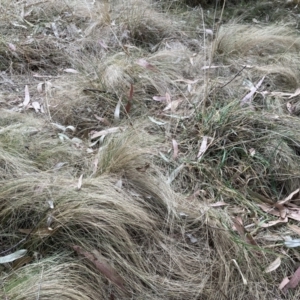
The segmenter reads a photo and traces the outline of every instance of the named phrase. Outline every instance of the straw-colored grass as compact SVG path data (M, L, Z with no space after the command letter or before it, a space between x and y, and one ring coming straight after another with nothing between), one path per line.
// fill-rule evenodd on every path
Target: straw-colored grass
M300 44L295 7L282 1L275 2L273 12L266 1L154 1L150 0L110 1L31 1L26 2L0 1L0 86L0 260L22 249L27 251L23 257L0 265L1 276L0 295L3 299L209 299L299 299L299 287L283 291L278 288L283 278L294 274L299 260L298 252L283 246L284 239L297 236L292 220L268 228L262 225L280 219L259 208L261 204L271 204L283 199L299 188L300 179L299 164L299 54ZM266 269L278 256L282 260L277 269L267 274ZM298 204L292 199L295 211Z

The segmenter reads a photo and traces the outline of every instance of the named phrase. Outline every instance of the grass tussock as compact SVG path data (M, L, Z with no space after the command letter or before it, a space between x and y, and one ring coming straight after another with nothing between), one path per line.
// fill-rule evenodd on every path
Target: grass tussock
M6 1L0 2L0 24L2 35L0 41L0 83L4 85L0 97L0 261L25 248L24 256L6 263L0 263L1 279L1 295L8 299L273 299L299 299L299 288L282 291L278 287L283 278L294 274L299 258L297 252L282 245L287 236L297 237L291 214L298 209L296 192L300 184L299 159L299 49L298 28L287 16L291 8L282 4L282 15L276 10L267 20L263 14L269 4L228 1L224 7L222 1L152 1L148 0L112 1L54 1L42 2L30 1L25 4ZM279 257L280 265L269 274L265 269ZM289 203L277 205L279 201L290 196ZM270 210L261 210L262 205L270 205ZM282 219L283 205L286 212L286 221ZM276 17L281 19L274 25L270 21ZM231 13L239 18L227 20Z

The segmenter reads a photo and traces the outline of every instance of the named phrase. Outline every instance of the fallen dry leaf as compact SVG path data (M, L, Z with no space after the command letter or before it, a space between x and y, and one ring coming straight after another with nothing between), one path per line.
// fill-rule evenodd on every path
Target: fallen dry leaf
M95 139L96 138L100 137L104 135L106 135L110 133L114 133L122 131L125 128L119 127L114 127L100 131L96 132L91 136L91 140Z
M8 46L10 49L11 50L14 52L16 51L16 46L14 44L10 43L8 43Z
M174 81L177 82L183 82L189 84L194 84L198 82L200 80L198 79L193 80L187 79L178 79Z
M254 148L250 148L252 149L249 149L249 153L252 158L254 156L256 152Z
M31 103L31 104L37 114L39 112L41 108L39 102L35 101Z
M165 95L166 101L168 104L171 103L171 97L169 93L167 91Z
M178 100L171 101L163 110L163 111L172 110L170 111L175 111L182 101L182 99L178 99Z
M257 206L261 208L264 211L270 214L275 216L280 217L280 212L274 208L274 206L268 204L262 203L264 204L257 204Z
M66 68L68 69L64 69L64 72L69 73L76 74L80 73L76 70L71 68Z
M29 103L30 101L30 97L28 85L26 85L25 88L25 95L23 103L23 105L26 109L26 107Z
M269 265L265 270L266 273L269 273L275 270L280 266L281 262L281 258L279 257Z
M233 220L234 225L233 229L234 229L238 232L240 236L244 236L245 232L245 230L241 217L235 217Z
M282 281L279 286L279 290L281 290L286 286L289 281L289 278L287 277L285 277Z
M197 155L198 160L200 160L204 154L207 150L214 140L214 138L206 136L203 136L203 137L200 147L199 151ZM209 144L208 145L208 140L210 140Z
M289 195L289 196L284 199L280 201L278 201L278 204L285 204L290 201L293 200L295 200L295 198L298 198L300 189L298 189L296 190Z
M218 201L220 202L213 203L208 206L213 207L220 207L230 205L222 201Z
M77 188L79 191L81 188L82 184L83 174L81 174L78 181Z
M153 96L152 99L159 102L166 101L166 97L164 96Z
M125 282L121 276L116 272L116 270L111 267L105 260L105 258L100 255L98 251L93 251L93 253L86 251L82 248L80 246L74 245L72 247L78 254L82 255L95 265L93 266L95 266L104 276L121 289L126 292L126 290L124 286Z
M288 218L298 221L300 221L300 212L299 210L295 211L292 211L290 210L287 215Z
M289 99L290 99L299 95L300 93L300 88L297 88L295 92L294 93L290 95Z
M105 125L107 126L111 126L111 124L108 120L107 118L100 117L95 114L94 115L94 116L97 120L101 122Z
M275 206L278 210L280 214L280 216L283 220L285 218L287 214L287 211L286 206L285 208L282 204L278 203L274 203L274 208Z
M252 98L256 92L257 90L261 85L265 78L265 76L263 76L261 80L256 84L256 86L251 87L250 91L241 101L241 105L249 103L251 103L252 99Z
M294 110L294 109L293 105L289 102L287 102L286 106L289 113L292 114L293 114Z
M262 224L259 225L260 227L265 228L271 227L276 225L286 223L288 222L288 218L286 216L284 219L280 219L268 222L266 222Z
M235 229L244 240L249 244L256 246L258 246L257 242L254 239L251 235L250 233L246 232L246 230L243 224L241 217L235 217L233 220L234 224L233 229Z
M120 119L120 111L122 102L122 98L121 96L116 106L114 113L114 120L117 121Z
M186 168L186 164L184 163L183 163L173 171L169 176L168 181L167 179L167 184L170 184L178 175L185 166Z
M173 159L175 160L178 156L178 152L179 152L178 148L178 144L176 140L174 139L172 139L173 151L174 151L173 154Z
M297 287L300 281L300 267L298 267L298 268L292 276L289 281L285 286L284 289L288 289L291 288L293 289Z

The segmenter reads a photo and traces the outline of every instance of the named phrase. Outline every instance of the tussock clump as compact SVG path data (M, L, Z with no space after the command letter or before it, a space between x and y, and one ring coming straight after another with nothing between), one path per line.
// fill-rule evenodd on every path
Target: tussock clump
M17 272L7 275L3 279L3 294L6 298L19 300L24 299L32 299L36 297L46 299L70 299L75 300L80 299L87 300L92 298L95 299L99 299L99 294L101 295L105 289L104 282L101 282L99 275L88 268L78 260L72 260L64 253L60 253L47 258L43 258L17 270Z
M3 178L9 178L23 175L41 170L46 171L51 170L55 170L60 164L64 165L68 164L69 172L71 172L72 168L84 165L84 160L80 157L82 152L79 148L76 149L75 144L70 141L61 141L58 136L59 131L55 131L54 127L47 124L44 120L36 118L31 118L33 116L1 110L0 133L0 148L1 166Z
M2 77L7 93L1 96L1 105L23 113L0 112L0 258L17 250L27 249L26 256L6 265L0 264L2 275L1 295L10 299L173 299L280 299L285 296L277 287L284 277L294 272L297 256L287 248L282 249L282 237L292 235L284 222L275 229L260 226L276 219L257 205L266 201L269 205L289 195L299 187L299 95L295 92L299 82L298 52L300 44L296 32L285 27L259 23L249 26L232 22L227 25L218 19L222 1L209 1L217 11L187 8L187 1L79 1L68 0L61 2L55 1L1 2L0 9L5 5L6 14L1 14L0 23L4 37L0 42L0 55L4 56ZM277 257L281 257L281 265L270 275L264 271ZM279 235L276 245L268 241L266 233ZM299 290L287 295L298 300ZM29 104L25 108L18 105L28 100ZM43 109L35 109L39 103Z
M186 242L180 232L180 227L175 229L175 224L171 220L177 217L172 203L175 196L167 186L157 183L157 179L153 181L154 177L145 174L142 180L131 175L132 170L122 161L118 160L121 169L125 173L122 177L123 187L116 185L119 176L104 175L98 176L93 179L84 178L80 191L76 191L76 181L68 179L57 173L56 177L45 173L37 177L33 176L6 182L0 187L1 219L1 226L10 232L17 232L21 229L35 228L28 240L26 248L31 252L37 251L47 256L64 251L72 245L78 245L88 251L98 250L114 267L123 277L126 283L126 288L137 297L153 297L158 300L162 295L166 298L181 299L185 297L191 298L199 292L199 285L202 281L202 277L194 277L199 269L195 268L181 273L187 262L191 267L199 260L191 258L188 250L184 250ZM101 298L108 298L108 292L102 289L100 283L92 281L93 288L91 294L96 288L101 294ZM45 289L52 286L51 267L49 277L43 277ZM123 157L128 157L131 148L123 148ZM47 201L53 201L54 209L47 209ZM94 268L86 261L81 261L82 266L87 265L90 270ZM47 262L42 260L39 264L46 268ZM7 292L14 293L14 289L7 288ZM51 226L53 231L46 230L46 226ZM170 276L165 278L166 268ZM169 234L174 235L174 240L170 239ZM39 232L45 232L42 239ZM29 265L27 270L32 270L33 266ZM170 271L169 264L175 265ZM7 277L9 287L10 277ZM164 210L163 205L169 209ZM106 148L102 151L110 151Z
M38 177L32 175L13 180L6 180L0 188L0 212L1 226L10 234L14 233L15 237L11 239L12 244L6 245L10 247L24 237L25 229L34 229L27 241L26 246L29 256L36 251L44 256L40 261L21 267L18 278L23 278L22 274L32 274L33 278L41 278L41 291L49 296L54 294L53 285L58 284L56 292L71 298L77 295L72 287L83 279L76 276L79 271L89 277L89 282L84 281L77 293L81 293L90 286L90 297L97 289L99 298L107 298L112 292L120 299L130 299L127 293L136 298L151 299L195 299L199 298L215 299L217 290L221 289L234 296L237 291L230 288L232 282L240 281L240 274L231 275L235 268L226 265L233 252L239 255L241 249L232 242L228 234L217 229L220 225L219 220L228 221L218 213L213 214L206 212L205 207L196 202L189 208L185 205L181 207L188 216L186 220L180 218L176 209L177 197L150 164L147 168L149 155L143 137L126 132L110 139L99 154L97 171L92 178L84 176L80 190L76 189L77 179L68 179L60 171L54 176L49 173L40 173ZM126 293L110 282L112 290L109 291L106 278L92 263L71 253L72 245L78 246L90 253L99 253L101 261L105 260L124 280ZM28 298L39 290L28 277L17 284L14 274L8 274L4 281L7 295L14 295L18 289L23 290L23 284L27 285ZM61 284L54 280L52 274L63 267L66 262L71 266L64 268L70 279L66 284L66 292L60 290ZM245 271L244 262L239 262L249 281L253 280L257 274ZM205 220L216 229L209 229L196 210L205 215ZM239 288L240 295L243 296L250 291ZM187 234L194 236L195 240L192 245ZM49 201L53 201L54 209L48 209ZM65 258L62 263L58 256ZM102 169L105 160L107 167ZM118 141L123 140L123 146ZM115 169L119 163L119 170ZM46 228L50 226L52 230Z
M298 56L298 52L300 48L300 40L294 30L288 27L271 25L265 27L261 27L237 24L222 26L214 43L213 47L214 51L213 54L216 61L227 65L232 63L236 68L236 74L241 69L243 65L258 71L260 75L254 73L253 71L247 72L247 67L245 73L251 78L254 74L257 76L267 75L272 84L269 88L272 90L283 87L296 88L298 83L298 75L300 70L297 64Z
M285 26L273 25L262 27L238 24L231 24L233 25L222 26L218 34L215 47L216 47L217 53L225 57L236 56L240 57L246 55L257 59L262 58L268 59L271 55L274 55L297 52L300 48L300 40L295 32L289 27Z

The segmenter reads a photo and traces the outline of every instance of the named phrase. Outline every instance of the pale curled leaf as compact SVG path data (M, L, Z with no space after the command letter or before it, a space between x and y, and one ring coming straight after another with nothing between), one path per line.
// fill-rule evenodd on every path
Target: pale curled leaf
M290 201L294 199L298 196L300 190L299 188L297 189L289 195L289 196L282 200L277 203L281 204L285 204Z
M171 103L171 97L169 93L167 91L165 95L166 101L168 104Z
M108 120L108 119L104 117L100 117L95 114L94 115L94 116L97 120L101 122L105 125L107 126L111 126L111 124Z
M150 116L147 117L151 120L150 121L156 124L161 126L166 124L166 122L162 122L157 120Z
M176 159L178 156L178 152L179 152L178 148L178 144L176 140L174 139L172 139L173 151L174 151L173 154L173 159Z
M205 29L206 36L207 35L213 37L213 30L211 29Z
M8 46L11 51L16 52L16 46L14 44L10 43L8 43Z
M62 125L55 123L50 123L58 129L64 131L62 132L66 131L66 127Z
M214 139L214 138L206 136L203 136L203 137L200 147L199 151L197 155L198 160L200 160L211 144L213 143ZM208 145L208 143L209 139L210 141Z
M206 152L207 148L208 136L204 136L202 140L200 148L198 153L197 156L198 159L201 159L202 155Z
M160 155L165 162L169 163L171 161L161 152L159 152Z
M191 234L186 234L186 236L191 240L189 241L193 244L197 242L198 241L197 238L196 238Z
M284 245L289 248L293 248L298 247L300 246L300 239L292 239L294 240L289 240L284 242Z
M289 102L287 102L286 106L289 113L292 114L293 114L294 110L294 106Z
M64 72L69 73L76 74L80 73L76 70L71 68L66 68L68 69L64 69Z
M29 103L30 101L30 97L28 85L26 85L25 88L25 95L23 103L23 106L26 107Z
M27 252L27 250L26 249L23 249L19 250L5 256L0 257L0 264L4 264L7 263L12 262L24 256Z
M37 114L39 112L41 108L39 102L35 101L33 102L31 103L33 104L31 104Z
M274 260L265 270L266 273L269 273L277 269L281 264L281 259L279 256L276 260L275 258L275 262Z
M247 285L247 281L242 272L236 260L234 259L232 259L232 260L236 266L242 278L244 286L245 285Z
M294 93L290 95L289 99L290 99L299 95L300 95L300 88L297 88L295 92Z
M170 184L178 175L185 166L184 162L183 164L182 164L173 171L170 175L167 181L167 184Z
M193 80L187 79L178 79L174 81L177 82L183 82L189 84L194 84L198 82L200 80L198 79Z
M163 110L163 111L172 110L170 111L175 111L182 101L182 99L178 99L178 100L171 101Z
M250 91L241 101L242 106L243 104L250 103L252 99L252 98L256 92L257 90L261 85L265 78L265 76L263 76L261 80L255 85L257 86L252 86L250 89Z
M54 209L54 204L53 200L49 199L51 200L47 200L47 202L50 208L53 209Z
M289 278L287 277L285 277L281 282L278 288L280 289L278 290L281 290L286 286L289 281Z
M280 219L268 222L266 222L260 225L259 226L263 228L268 228L279 224L286 223L288 222L288 218L286 216L284 219Z
M152 99L159 102L166 101L166 97L164 96L153 96Z
M219 201L214 203L213 203L208 206L213 207L220 207L229 205L230 204L223 202L225 201Z
M120 112L122 101L122 99L121 96L116 106L114 113L114 120L116 121L120 120Z
M83 175L84 174L81 174L78 180L77 189L80 190L82 185Z
M91 136L91 140L93 140L94 139L102 136L105 135L112 133L120 132L125 128L123 127L114 127L100 131L96 132Z
M122 189L123 183L122 179L120 179L116 182L115 186L120 189Z
M256 152L254 148L250 148L252 149L249 149L249 153L252 158L254 156Z

